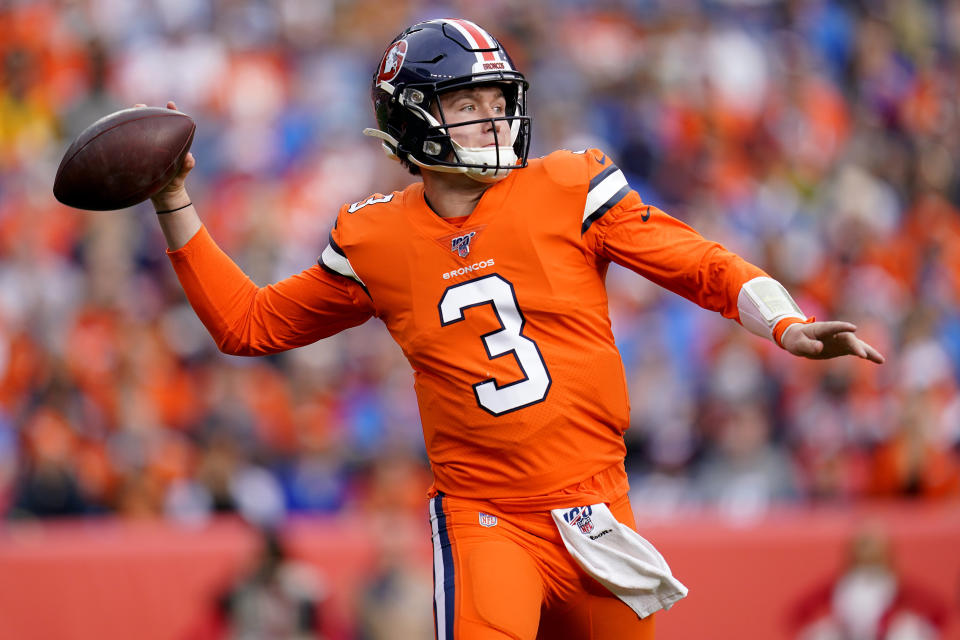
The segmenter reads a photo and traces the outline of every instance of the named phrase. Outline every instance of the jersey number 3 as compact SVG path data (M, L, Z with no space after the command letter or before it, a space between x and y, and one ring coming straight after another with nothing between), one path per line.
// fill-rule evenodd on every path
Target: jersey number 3
M464 309L491 304L501 326L499 330L480 336L490 360L513 352L525 378L501 385L493 378L473 384L475 396L480 407L497 416L543 401L546 397L552 382L536 342L523 335L525 320L518 306L512 284L497 274L493 274L446 288L439 304L441 325L446 326L464 320Z

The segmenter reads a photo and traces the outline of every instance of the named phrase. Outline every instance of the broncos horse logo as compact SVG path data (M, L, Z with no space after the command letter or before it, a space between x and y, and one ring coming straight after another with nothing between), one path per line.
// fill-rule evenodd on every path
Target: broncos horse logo
M385 54L381 66L380 72L378 75L378 82L389 82L397 75L402 67L407 49L407 44L405 40L401 40L394 43Z

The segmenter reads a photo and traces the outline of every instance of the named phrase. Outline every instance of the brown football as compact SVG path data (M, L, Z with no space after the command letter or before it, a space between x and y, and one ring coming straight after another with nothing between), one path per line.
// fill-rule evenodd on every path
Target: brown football
M184 113L166 108L139 107L122 110L106 116L89 126L76 138L65 152L58 169L53 188L54 195L60 202L75 208L100 211L122 209L143 201L159 192L179 171L184 158L190 148L196 127L194 121Z

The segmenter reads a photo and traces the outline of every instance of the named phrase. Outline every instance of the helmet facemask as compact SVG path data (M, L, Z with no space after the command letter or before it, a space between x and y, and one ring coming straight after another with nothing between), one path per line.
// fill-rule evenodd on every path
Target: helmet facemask
M430 105L423 105L427 98L420 90L406 89L400 97L400 103L425 123L426 129L422 134L422 145L419 151L430 160L429 164L418 162L417 154L410 159L419 166L431 170L452 173L462 173L481 182L496 182L506 177L511 170L525 166L529 139L529 117L524 115L524 89L518 82L482 83L461 88L494 84L502 89L506 104L503 116L478 118L460 122L449 122L442 105L441 97L445 92L438 92L432 96ZM489 124L498 133L497 146L465 147L455 140L456 128ZM499 135L501 122L507 122L509 141L502 140ZM520 158L524 158L522 164L517 165Z

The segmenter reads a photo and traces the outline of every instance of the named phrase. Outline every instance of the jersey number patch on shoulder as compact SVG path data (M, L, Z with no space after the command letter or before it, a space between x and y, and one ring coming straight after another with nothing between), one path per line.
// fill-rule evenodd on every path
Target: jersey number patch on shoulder
M463 310L473 307L490 304L500 323L502 329L480 336L489 358L492 359L513 353L525 378L501 385L493 378L476 383L473 388L479 406L491 414L498 416L545 400L552 381L536 342L523 335L525 320L519 308L512 284L497 274L493 274L448 287L439 302L440 325L445 326L464 320Z
M393 198L395 194L391 194L379 197L373 196L363 201L355 202L348 207L347 211L351 214L369 205L390 202Z

